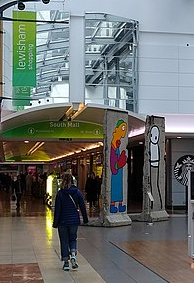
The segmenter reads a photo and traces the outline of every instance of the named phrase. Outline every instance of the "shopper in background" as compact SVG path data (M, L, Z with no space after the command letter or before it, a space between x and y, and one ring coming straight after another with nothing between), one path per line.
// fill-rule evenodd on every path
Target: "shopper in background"
M32 197L37 199L40 198L41 191L41 187L42 179L40 178L40 174L36 173L33 176L33 180L31 189L32 195Z
M102 178L101 178L98 176L96 176L97 184L97 204L100 209L101 197L100 198L101 195L101 190L102 182Z
M98 183L96 177L95 179L95 174L93 171L88 178L86 182L85 189L87 202L89 202L89 208L91 209L95 209L97 199L98 191Z
M12 193L15 193L16 197L16 208L19 209L20 209L20 205L22 194L22 189L20 175L16 176L14 176L12 182L11 180Z
M32 195L32 188L33 176L31 171L29 171L29 172L26 176L26 190L27 194Z
M74 269L78 268L78 264L76 259L77 251L77 235L78 227L80 224L80 217L79 213L78 208L80 208L83 218L83 223L88 223L88 219L85 205L83 196L81 192L73 183L73 179L71 174L65 174L61 184L61 188L56 195L55 204L54 216L53 227L58 229L61 251L61 260L64 261L63 269L68 272L70 268L69 265L69 259L71 262L72 268Z
M20 179L21 187L23 194L26 190L26 175L22 172L21 171L19 175Z

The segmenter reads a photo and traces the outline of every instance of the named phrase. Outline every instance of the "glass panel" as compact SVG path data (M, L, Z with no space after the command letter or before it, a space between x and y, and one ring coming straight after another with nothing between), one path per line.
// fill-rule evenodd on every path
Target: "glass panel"
M3 21L3 47L4 52L3 61L3 80L6 86L3 91L3 96L10 98L8 99L4 99L3 108L17 111L34 106L41 106L45 104L56 103L69 102L69 13L61 12L57 10L49 11L36 11L36 49L35 47L36 64L35 85L30 85L24 93L24 89L22 85L16 88L12 83L12 52L14 49L13 43L17 45L18 44L13 42L13 28L14 22L25 23L25 22L20 21L23 16L17 9L14 16L16 21L12 21L13 18L12 13L9 21ZM23 90L23 95L21 101L17 97ZM30 15L27 26L30 26L32 21ZM23 13L29 13L26 9ZM24 60L28 60L27 56ZM30 101L28 104L29 99L30 97Z
M86 13L85 18L85 103L95 103L109 105L129 110L136 111L137 107L136 103L137 99L137 55L138 29L138 22L131 20L104 14ZM4 42L3 51L4 74L3 81L5 84L3 91L4 96L11 98L12 100L3 100L3 106L12 104L13 100L12 96L17 95L18 92L24 92L23 96L30 95L31 101L29 106L25 106L25 103L17 104L15 110L52 103L69 102L69 37L70 29L69 22L70 18L69 13L54 10L52 11L36 11L36 84L23 90L20 86L13 90L12 85L12 53L13 49L12 28L13 22L9 21L3 21L3 32ZM10 109L13 107L4 107Z
M38 104L42 100L44 104L45 98L47 103L69 102L69 14L64 12L56 11L43 11L37 13L37 19L46 21L43 23L37 23L37 84L35 88L33 89L31 98L39 98ZM37 101L31 101L32 104L37 104ZM50 20L53 23L49 23ZM61 20L64 23L60 23Z
M85 83L86 87L85 96L85 103L97 103L122 108L136 112L137 69L136 71L137 61L137 45L138 25L137 21L125 19L105 14L100 14L86 13L85 32L86 51L85 58Z

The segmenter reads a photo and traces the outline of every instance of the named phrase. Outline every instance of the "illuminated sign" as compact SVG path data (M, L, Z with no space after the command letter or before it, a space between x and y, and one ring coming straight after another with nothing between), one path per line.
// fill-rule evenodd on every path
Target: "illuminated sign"
M91 123L79 121L43 121L35 123L28 124L2 132L1 136L5 138L23 138L28 139L33 138L50 139L48 138L65 139L103 139L103 126L98 124Z

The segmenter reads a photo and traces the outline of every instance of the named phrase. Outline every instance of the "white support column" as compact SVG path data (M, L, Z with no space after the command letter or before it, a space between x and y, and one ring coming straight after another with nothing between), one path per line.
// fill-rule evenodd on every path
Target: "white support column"
M69 62L70 66L69 68L70 74L69 78L70 88L70 102L85 102L85 25L84 16L80 16L72 15L70 17L70 58Z

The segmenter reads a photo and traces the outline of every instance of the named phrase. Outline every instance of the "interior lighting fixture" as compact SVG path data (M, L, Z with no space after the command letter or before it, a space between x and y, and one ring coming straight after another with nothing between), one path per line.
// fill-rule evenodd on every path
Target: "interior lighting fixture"
M47 193L50 194L48 195L52 197L52 182L54 177L51 175L49 177L48 175L47 182Z
M31 151L31 155L32 154L42 146L44 145L44 142L41 142L36 148Z
M130 131L128 137L133 137L139 135L144 134L145 130L145 127L142 127L138 129L134 129Z
M77 153L80 153L81 151L80 149L78 152L78 150L75 152L70 152L70 153L55 157L50 159L50 161L52 161L63 158L73 155ZM104 144L100 142L99 142L95 144L92 144L92 145L85 148L85 151L97 148L102 146Z
M83 110L85 105L83 104L85 103L81 103L75 102L73 103L72 103L71 107L66 111L65 116L68 120L72 120L76 118Z
M65 114L67 118L70 117L70 116L73 111L73 105L71 105L71 107L67 110Z
M177 136L177 139L181 139L182 137L181 136Z
M77 105L73 104L74 110L74 112L71 117L71 120L75 119L84 109L84 105L85 107L84 103L80 103Z
M45 142L36 142L36 143L27 153L27 155L31 155L32 154L43 145L44 145Z
M50 159L50 161L52 161L63 158L73 155L74 155L74 152L70 152L70 153L59 156L55 157Z

